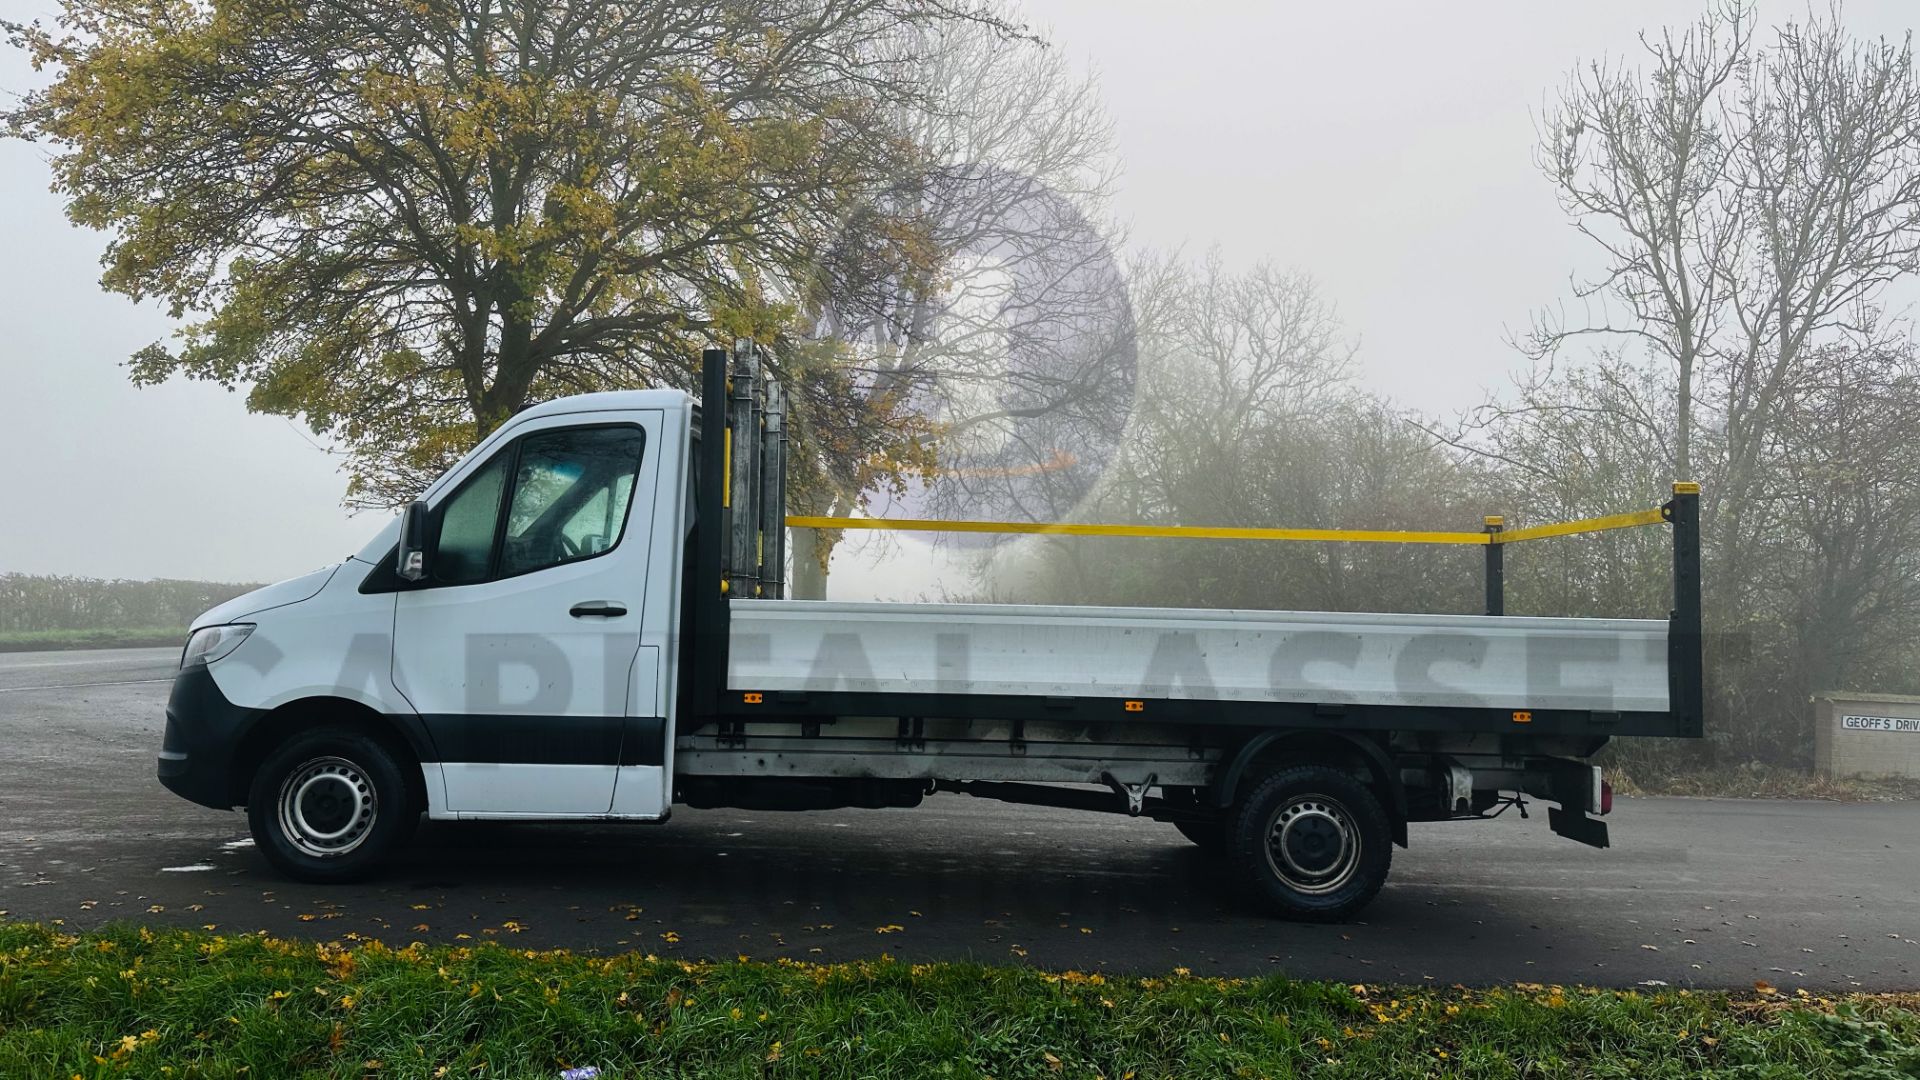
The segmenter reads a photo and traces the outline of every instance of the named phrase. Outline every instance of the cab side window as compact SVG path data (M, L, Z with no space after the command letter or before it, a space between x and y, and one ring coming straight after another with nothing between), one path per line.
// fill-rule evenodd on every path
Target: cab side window
M439 585L462 585L519 575L610 552L621 541L644 448L643 430L630 424L548 430L524 436L498 453L438 508L438 536L431 562L432 581Z
M522 441L498 573L501 577L525 573L611 551L621 538L642 451L642 432L633 426L557 430L529 435Z

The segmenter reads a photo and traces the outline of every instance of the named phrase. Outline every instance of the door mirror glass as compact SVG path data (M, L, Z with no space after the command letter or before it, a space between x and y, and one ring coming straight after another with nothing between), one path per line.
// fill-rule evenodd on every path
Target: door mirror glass
M428 507L422 500L408 504L403 514L397 554L396 574L401 578L413 583L422 580L428 575L428 552L427 541Z

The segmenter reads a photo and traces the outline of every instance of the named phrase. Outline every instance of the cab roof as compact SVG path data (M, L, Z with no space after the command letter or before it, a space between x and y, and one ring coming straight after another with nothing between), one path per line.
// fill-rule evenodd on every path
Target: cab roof
M688 393L674 389L608 391L566 396L535 404L513 415L515 421L547 416L587 412L645 409L680 409L691 403L693 399Z

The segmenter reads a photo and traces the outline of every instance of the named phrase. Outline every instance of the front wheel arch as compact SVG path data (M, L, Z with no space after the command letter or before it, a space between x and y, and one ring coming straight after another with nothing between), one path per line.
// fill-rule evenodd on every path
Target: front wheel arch
M402 723L361 703L344 698L312 697L288 702L257 717L235 750L229 775L229 806L245 806L257 771L275 749L303 733L322 727L340 728L363 734L381 743L401 767L413 805L423 809L428 806L425 777L421 765L429 756L419 742L425 735L409 732Z

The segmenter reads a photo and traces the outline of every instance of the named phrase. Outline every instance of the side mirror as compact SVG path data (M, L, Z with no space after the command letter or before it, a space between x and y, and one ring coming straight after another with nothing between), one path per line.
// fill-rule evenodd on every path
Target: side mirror
M401 578L410 582L422 581L428 574L427 538L429 509L424 501L414 501L407 506L403 514L397 553L396 573Z

